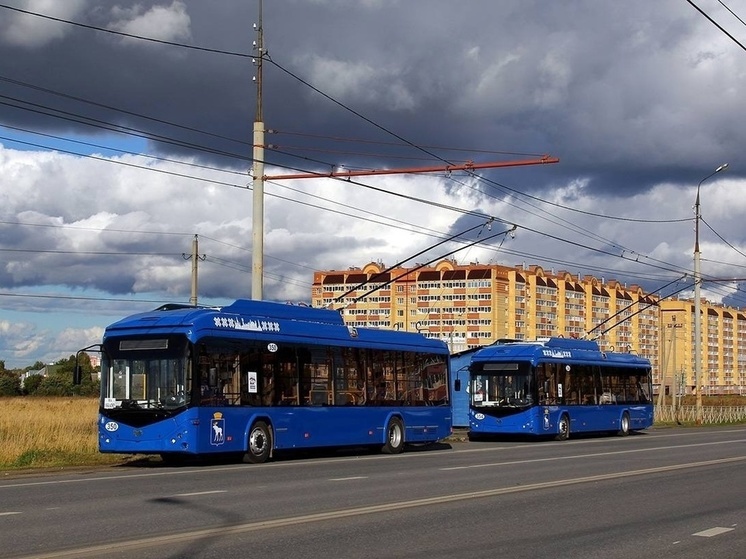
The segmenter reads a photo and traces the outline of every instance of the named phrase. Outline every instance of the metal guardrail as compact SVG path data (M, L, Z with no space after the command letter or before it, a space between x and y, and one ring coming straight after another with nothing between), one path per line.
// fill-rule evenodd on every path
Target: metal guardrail
M716 424L742 422L746 422L746 406L702 406L702 424ZM674 407L670 405L664 406L655 406L654 419L654 423L696 423L696 406L691 405Z

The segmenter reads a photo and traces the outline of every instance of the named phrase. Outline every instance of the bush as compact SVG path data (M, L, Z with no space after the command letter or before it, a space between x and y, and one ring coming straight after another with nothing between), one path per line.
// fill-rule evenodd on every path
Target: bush
M28 395L35 394L44 378L42 375L32 375L25 379L23 387L23 394Z
M4 371L0 373L0 396L17 396L21 394L20 379L17 375Z
M98 396L100 391L100 381L97 379L93 381L90 374L84 374L81 384L73 387L74 393L75 395L84 396Z
M68 396L73 395L73 384L71 375L63 373L53 373L42 379L36 391L36 394L42 396Z

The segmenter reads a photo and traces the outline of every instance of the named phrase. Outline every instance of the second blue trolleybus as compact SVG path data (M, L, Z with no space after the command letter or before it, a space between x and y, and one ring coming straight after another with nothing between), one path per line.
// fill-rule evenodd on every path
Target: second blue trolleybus
M553 436L559 440L567 439L572 433L608 431L626 435L631 431L644 429L652 425L654 412L651 396L651 366L649 361L634 354L601 351L597 342L566 338L551 338L541 341L501 340L474 353L469 366L470 384L469 430L471 438L501 434L543 436Z
M414 333L356 328L345 325L339 312L279 303L240 300L221 308L201 308L190 306L167 306L123 319L106 328L102 344L101 387L99 418L99 449L103 453L159 454L169 462L185 457L231 452L249 462L264 462L275 450L356 445L377 445L386 453L400 453L405 443L432 443L451 434L451 411L448 398L448 350L445 344Z

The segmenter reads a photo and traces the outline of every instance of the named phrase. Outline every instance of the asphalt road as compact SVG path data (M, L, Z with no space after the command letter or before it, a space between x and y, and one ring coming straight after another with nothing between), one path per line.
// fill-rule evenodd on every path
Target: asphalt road
M193 464L180 467L130 466L55 474L5 475L0 482L0 558L185 558L308 557L370 558L399 557L432 559L457 557L564 558L628 557L741 559L746 553L746 426L726 428L655 429L627 437L591 437L559 442L498 441L456 442L427 449L415 449L396 456L357 451L283 457L263 465Z

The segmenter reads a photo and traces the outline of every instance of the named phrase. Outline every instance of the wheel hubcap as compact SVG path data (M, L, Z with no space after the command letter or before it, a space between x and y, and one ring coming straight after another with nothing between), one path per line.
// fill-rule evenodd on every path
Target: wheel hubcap
M266 443L263 433L259 432L253 432L251 436L250 445L251 451L256 454L258 454L262 452Z
M399 429L395 426L390 429L389 438L390 444L395 447L398 447L401 441L401 434Z

